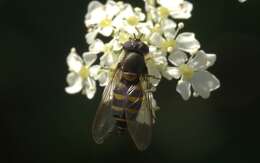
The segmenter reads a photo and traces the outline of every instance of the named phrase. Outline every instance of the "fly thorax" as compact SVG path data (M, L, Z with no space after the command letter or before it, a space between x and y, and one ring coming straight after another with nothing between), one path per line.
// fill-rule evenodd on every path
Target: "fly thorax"
M128 53L124 61L123 66L123 71L125 72L134 73L138 75L142 74L144 73L146 68L144 59L144 55L142 54L137 53L133 52L129 53Z

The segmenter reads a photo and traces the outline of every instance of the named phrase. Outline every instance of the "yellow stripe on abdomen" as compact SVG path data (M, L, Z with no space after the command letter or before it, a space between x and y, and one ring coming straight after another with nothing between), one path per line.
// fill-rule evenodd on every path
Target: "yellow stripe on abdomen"
M138 101L142 101L142 97L140 97L128 96L128 100L129 102L133 102L133 103ZM126 96L116 93L114 93L114 98L117 100L121 101L126 99Z

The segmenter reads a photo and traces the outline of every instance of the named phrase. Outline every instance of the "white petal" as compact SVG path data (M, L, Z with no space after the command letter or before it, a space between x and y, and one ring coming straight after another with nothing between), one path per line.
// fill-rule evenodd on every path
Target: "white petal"
M164 40L164 38L158 33L154 33L151 35L150 42L151 44L156 46L159 47L160 45Z
M95 31L89 32L87 33L85 37L87 41L88 44L92 44L95 40L96 37L98 33L98 30L93 30Z
M180 4L176 10L172 10L171 15L173 18L178 19L187 19L191 17L191 12L193 8L193 7L192 3L188 2L189 1L184 1L184 2Z
M157 2L161 5L165 7L173 10L177 8L183 1L184 0L157 0Z
M123 28L121 30L126 32L131 35L135 35L133 34L137 35L140 33L138 32L136 27L134 26L130 26L132 25L125 24Z
M148 61L147 60L147 64L148 74L152 76L150 79L150 80L152 84L152 85L157 86L159 83L161 79L161 75L159 70L156 65L153 65L152 62Z
M182 51L178 50L176 50L174 51L170 54L168 58L171 63L176 66L180 66L180 65L185 63L188 59L186 54Z
M78 74L74 72L71 72L67 75L66 80L68 84L69 86L70 84L70 86L74 84L79 76Z
M98 32L104 36L108 37L109 36L113 33L113 27L111 26L103 28Z
M146 17L144 13L142 13L142 9L137 7L135 9L135 15L139 18L137 19L141 21L145 20Z
M98 53L102 52L104 49L104 43L99 39L98 39L94 41L93 44L92 43L89 47L89 51L97 54Z
M91 66L89 69L90 73L90 76L94 78L95 80L99 79L97 78L101 70L101 66L99 65L93 65L95 66Z
M112 46L112 47L114 51L118 51L122 49L122 43L121 45L118 39L114 39L112 40L107 44L113 45Z
M88 99L92 99L94 97L96 90L96 85L95 80L94 80L91 78L87 78L86 82L85 80L85 84L86 88L85 86L85 92Z
M103 87L107 85L108 85L110 79L109 76L109 72L104 71L100 73L98 77L99 83L100 86Z
M177 25L173 20L169 19L165 19L162 24L163 25L161 25L165 33L165 31L171 32L169 31L173 32L177 26Z
M120 10L119 6L117 5L115 1L109 0L108 0L106 4L106 11L108 18L113 18Z
M149 48L149 55L153 54L152 55L155 53L158 53L158 51L156 47L152 45L150 45Z
M112 26L115 27L117 28L115 29L119 29L123 28L124 24L123 26L124 23L123 18L121 15L117 15L113 20L112 22Z
M215 64L216 60L216 54L205 54L207 57L207 61L208 59L207 63L207 67L213 66Z
M78 77L74 79L74 83L69 83L73 85L69 85L69 86L65 88L65 91L69 94L73 94L77 93L81 91L83 86L82 82L83 82L82 78L80 76L76 76Z
M114 51L118 51L122 49L123 47L121 46L123 45L118 42L115 42L113 45L113 49Z
M169 19L165 19L165 22L164 20L161 26L162 26L162 31L163 31L165 36L168 40L172 39L176 39L174 38L175 36L175 30L177 26L177 25L173 20Z
M90 26L99 24L100 22L106 18L106 13L103 7L99 7L95 9L91 12L86 14L85 19L85 24L88 28Z
M167 67L165 71L164 70L163 75L166 79L171 80L173 79L171 78L179 79L181 75L178 68L176 67Z
M162 19L158 16L158 14L157 10L155 6L150 6L149 8L151 17L154 22L158 22Z
M67 58L67 63L69 67L69 69L70 71L79 72L81 69L83 65L83 62L81 58L77 53L75 48L72 48L70 53Z
M100 57L100 65L105 66L105 67L108 66L109 67L114 64L115 60L114 62L114 58L112 54L104 54L104 55Z
M196 38L195 39L195 35L194 33L184 32L186 33L181 33L181 34L177 36L176 40L177 44L177 48L178 48L191 54L193 54L198 51L199 47L200 49L200 44Z
M85 65L89 66L93 64L96 60L97 58L97 54L95 53L90 52L87 52L83 53L83 58L85 62Z
M207 57L204 53L198 52L194 55L193 59L192 57L188 63L188 65L196 71L206 69L207 67L207 61L208 63Z
M156 65L165 66L168 64L166 56L161 53L159 53L152 55L153 59L153 60Z
M140 23L139 22L138 29L140 32L141 30L144 35L145 36L149 36L151 33L152 32L151 29L153 27L153 23L150 21L146 21L148 22Z
M98 1L91 1L88 6L88 13L89 13L98 8L103 6L103 4Z
M188 100L190 98L191 94L191 88L190 90L191 85L188 81L184 80L179 80L177 84L176 91L181 95L184 100Z
M195 69L205 69L213 65L214 65L214 64L216 60L216 55L214 54L208 54L206 53L202 50L199 51L194 54L194 57L195 55L194 59L191 60L195 60L195 62L198 62L196 63L192 63L192 64L196 64ZM194 65L192 65L193 68ZM193 62L194 62L194 61L191 61Z
M129 4L125 4L125 9L121 11L121 12L119 16L125 18L136 15L134 13L133 7Z
M207 71L197 71L199 72L195 72L192 79L191 80L192 86L196 93L197 92L201 97L205 98L208 98L210 96L210 92L220 87L220 83L218 79L213 75Z

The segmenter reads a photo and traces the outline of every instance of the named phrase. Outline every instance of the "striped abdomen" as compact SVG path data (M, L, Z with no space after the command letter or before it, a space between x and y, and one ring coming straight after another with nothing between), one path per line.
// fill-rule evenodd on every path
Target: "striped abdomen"
M127 127L126 118L126 112L131 114L131 117L136 116L141 106L143 97L143 93L141 89L140 84L139 82L136 82L137 78L137 76L132 77L130 76L129 78L129 73L125 73L122 78L121 82L117 84L113 92L112 109L113 115L116 121L116 131L118 134L122 134L124 132ZM134 85L133 83L134 80Z

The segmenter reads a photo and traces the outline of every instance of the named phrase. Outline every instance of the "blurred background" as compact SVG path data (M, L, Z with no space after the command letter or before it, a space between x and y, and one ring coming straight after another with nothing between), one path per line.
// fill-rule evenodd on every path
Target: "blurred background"
M146 162L203 162L207 163L232 162L259 162L259 119L256 111L259 107L259 63L260 0L248 0L244 5L235 0L218 0L214 1L204 0L192 1L194 5L193 17L185 22L186 26L183 31L195 32L202 45L202 49L208 52L215 53L219 56L216 65L209 69L221 80L221 88L213 92L210 99L194 98L186 102L182 100L175 90L176 81L163 81L156 92L156 97L161 109L158 113L158 119L153 131L153 138L151 146L144 152L138 152L129 137L111 137L102 145L95 144L91 135L91 126L102 92L100 88L93 100L87 100L85 96L77 95L71 96L64 92L66 74L68 69L65 60L70 48L74 46L78 49L80 53L88 49L85 39L84 17L89 0L46 0L42 1L30 0L0 0L0 63L1 72L0 83L1 115L1 132L0 147L5 152L1 152L0 163L25 162L30 163L65 162L127 162L131 163ZM142 7L142 0L130 0L132 4Z

